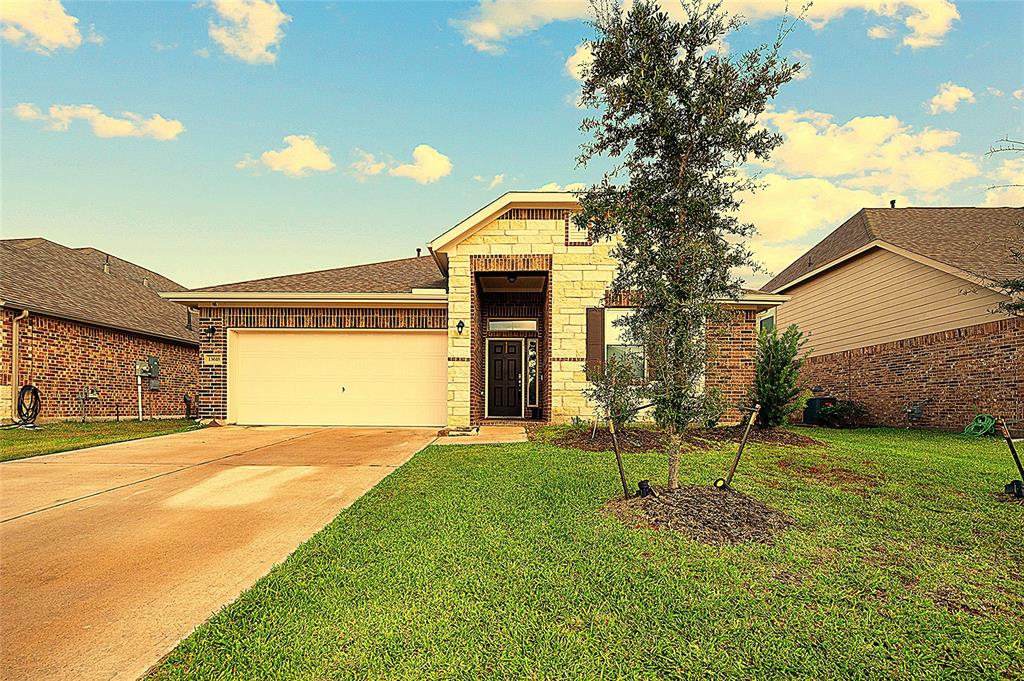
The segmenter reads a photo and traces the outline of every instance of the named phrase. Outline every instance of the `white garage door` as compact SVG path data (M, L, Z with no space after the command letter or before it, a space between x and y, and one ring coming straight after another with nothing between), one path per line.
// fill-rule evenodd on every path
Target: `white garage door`
M447 387L446 336L444 332L407 331L403 332L353 331L235 331L230 334L228 400L229 420L240 424L293 425L439 426L445 425Z

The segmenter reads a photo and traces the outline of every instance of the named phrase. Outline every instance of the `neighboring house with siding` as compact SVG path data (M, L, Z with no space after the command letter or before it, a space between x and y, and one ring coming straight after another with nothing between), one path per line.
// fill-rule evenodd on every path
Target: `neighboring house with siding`
M138 407L137 361L154 357L159 364L159 381L142 381L142 408L145 417L182 416L186 412L182 395L196 396L198 373L198 337L190 328L189 311L160 297L159 291L182 290L182 286L156 273L93 248L69 248L42 238L0 240L0 419L9 420L15 416L18 389L27 384L35 385L41 393L41 420L82 417L81 391L96 392L85 404L88 418L136 418Z
M199 407L203 417L243 424L283 424L433 426L461 427L496 421L565 421L574 417L591 418L594 410L582 393L587 381L584 367L623 349L613 319L625 307L607 294L617 266L607 242L593 242L586 229L578 229L570 217L580 208L572 193L510 191L428 243L430 255L164 294L169 299L195 308L201 344ZM729 323L711 330L718 349L708 368L706 384L718 387L734 405L745 397L752 380L757 316L786 298L749 290L740 300L722 302L731 313ZM739 414L734 409L724 418L735 421Z
M1024 422L1024 319L999 311L999 304L1011 300L994 282L1022 274L1009 249L1021 246L1024 229L1024 208L892 208L861 210L762 287L767 291L792 297L789 301L763 316L761 322L783 328L795 323L806 335L811 353L803 375L819 394L864 402L874 420L887 425L911 425L960 430L979 412L988 412L1016 422Z

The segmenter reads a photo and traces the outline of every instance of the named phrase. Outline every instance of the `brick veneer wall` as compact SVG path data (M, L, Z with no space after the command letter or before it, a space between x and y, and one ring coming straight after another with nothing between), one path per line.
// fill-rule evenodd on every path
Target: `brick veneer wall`
M227 337L229 329L368 329L383 330L422 329L445 330L447 326L447 311L443 308L340 308L318 307L205 307L200 309L197 328L200 336L200 357L219 354L220 364L200 362L199 373L198 409L200 417L222 420L227 418L227 380L228 370Z
M722 422L729 423L741 421L742 414L737 407L747 403L754 377L758 332L755 310L738 309L730 311L728 321L710 326L708 331L711 353L705 378L705 387L718 387L729 407L722 416Z
M143 381L143 416L183 416L185 412L183 394L195 397L198 387L198 350L196 346L45 316L31 314L19 323L19 386L28 383L36 385L42 394L40 419L78 418L83 413L77 395L84 388L94 388L100 397L87 403L87 413L89 418L134 418L137 414L136 360L156 356L160 363L160 388L152 389ZM3 314L3 359L0 363L0 381L3 393L10 394L13 311L4 309ZM2 417L10 417L10 402L6 400Z
M860 401L867 406L871 419L881 425L908 426L905 409L915 404L922 405L923 417L912 424L918 427L960 431L979 412L991 413L1017 425L1024 421L1024 318L1013 318L810 358L804 365L803 377L810 386L824 389L819 394Z

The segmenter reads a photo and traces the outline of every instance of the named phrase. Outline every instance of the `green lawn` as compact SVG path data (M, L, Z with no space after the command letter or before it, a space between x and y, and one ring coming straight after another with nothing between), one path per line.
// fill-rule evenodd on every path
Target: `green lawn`
M16 460L44 454L54 453L111 443L185 431L199 427L194 421L182 419L167 420L82 422L59 422L43 424L36 430L13 428L0 430L0 461Z
M1024 507L993 496L1015 472L1002 441L896 430L806 431L829 443L828 449L750 446L734 486L788 513L798 523L771 545L709 546L663 532L629 529L599 511L619 486L612 456L553 448L544 444L432 447L418 454L177 647L153 675L160 679L264 678L685 678L699 676L746 678L1019 678L1024 676ZM733 449L691 453L683 468L686 482L709 484L723 471ZM629 479L665 477L661 455L626 455ZM838 468L872 476L872 484L854 483Z

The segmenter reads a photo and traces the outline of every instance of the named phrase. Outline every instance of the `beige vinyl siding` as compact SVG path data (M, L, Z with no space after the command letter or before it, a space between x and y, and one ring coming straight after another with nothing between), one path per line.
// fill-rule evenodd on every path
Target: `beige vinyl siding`
M990 312L1007 297L988 289L980 288L963 279L883 249L874 249L783 293L793 297L777 309L776 320L779 329L795 324L808 335L812 355L820 355L993 321L1006 316Z

